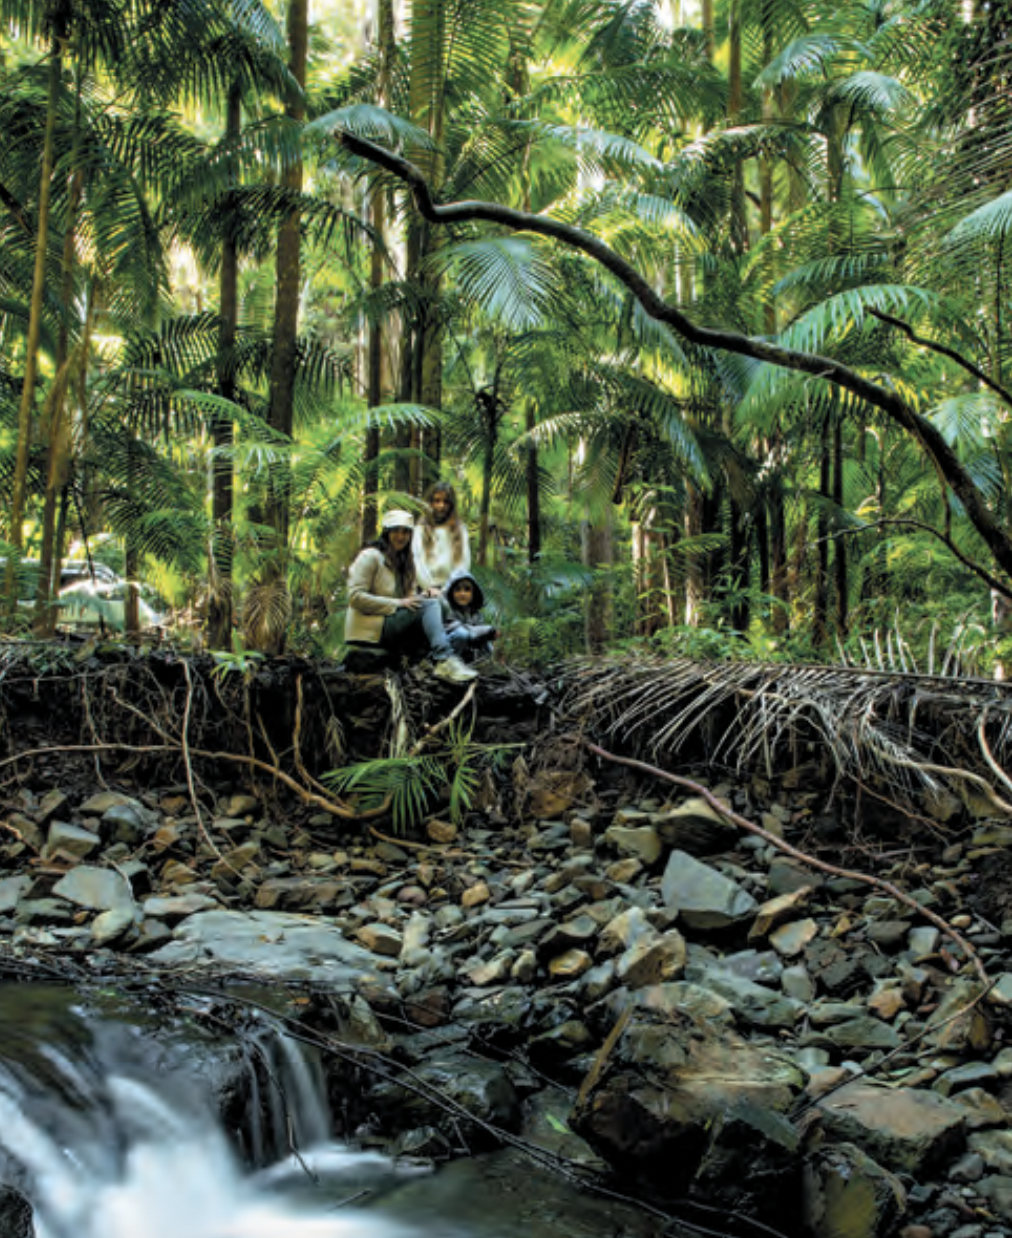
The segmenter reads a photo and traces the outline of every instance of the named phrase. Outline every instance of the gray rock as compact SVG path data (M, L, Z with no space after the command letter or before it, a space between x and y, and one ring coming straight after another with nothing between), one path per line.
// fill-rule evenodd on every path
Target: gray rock
M988 1130L974 1133L969 1136L968 1142L969 1150L981 1157L985 1165L991 1170L1005 1176L1012 1176L1012 1131L1004 1130Z
M53 822L49 830L43 854L49 856L59 852L82 859L93 853L99 846L101 841L98 835L74 825L62 822Z
M119 792L111 791L104 791L95 794L80 805L80 812L85 815L97 816L101 817L111 808L130 805L139 809L143 807L138 800Z
M719 930L743 923L754 916L757 909L756 900L736 883L684 851L673 851L669 857L662 880L662 900L670 911L677 912L681 920L691 928L702 930Z
M121 905L103 912L95 918L91 925L91 938L96 946L103 946L120 938L136 924L137 916L135 908L131 905Z
M45 825L64 810L69 802L67 795L59 789L52 789L46 793L38 804L33 814L39 825Z
M209 911L220 906L216 899L198 892L173 896L148 898L144 903L142 908L144 916L164 920L170 923L175 923L195 914Z
M133 910L133 897L129 883L117 870L81 865L68 872L53 888L53 895L90 910L106 911L123 907Z
M157 814L136 803L112 805L101 817L100 832L104 842L121 842L132 847L140 843L148 833L157 829L160 819Z
M871 1016L862 1016L835 1025L827 1029L823 1035L838 1047L872 1049L877 1048L892 1049L897 1047L903 1042L896 1029Z
M805 1161L803 1182L804 1216L808 1232L819 1235L853 1238L875 1238L887 1232L906 1206L906 1193L899 1179L881 1166L854 1144L845 1142L820 1149Z
M781 982L784 993L794 1000L809 1004L815 999L815 987L806 969L803 965L798 964L784 969Z
M719 963L705 964L691 963L686 968L685 979L725 998L732 1004L739 1019L760 1027L792 1027L804 1011L803 1005L778 992L755 983L722 968Z
M686 943L681 934L673 929L662 935L642 936L616 960L616 980L631 989L662 984L680 979L686 967Z
M403 937L397 930L383 923L373 923L361 926L355 935L356 939L371 952L389 957L399 957L403 947Z
M856 1081L817 1102L827 1131L837 1138L855 1143L881 1164L894 1171L919 1176L963 1149L965 1141L965 1117L960 1107L934 1093L912 1088L892 1089Z
M32 886L32 877L25 875L0 878L0 914L7 914L15 910L21 897Z
M377 956L347 939L338 928L317 918L275 912L255 911L247 913L217 909L190 915L175 929L174 941L151 956L153 962L169 965L213 961L268 976L319 981L332 985L368 983L386 988L376 973Z
M656 863L662 854L663 846L661 839L656 830L650 826L635 828L628 828L613 824L605 833L604 839L621 854L638 860L649 867Z
M694 855L705 855L717 853L728 848L737 839L737 831L727 820L702 797L692 797L670 810L652 816L652 824L664 843Z

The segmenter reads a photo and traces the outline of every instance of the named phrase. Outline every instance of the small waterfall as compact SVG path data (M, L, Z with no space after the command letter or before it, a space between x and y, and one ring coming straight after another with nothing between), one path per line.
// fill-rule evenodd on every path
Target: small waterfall
M35 1238L402 1238L406 1231L380 1216L339 1205L360 1195L363 1183L390 1181L391 1163L380 1155L354 1152L331 1142L322 1065L294 1042L264 1033L257 1041L269 1081L259 1087L269 1120L254 1122L263 1168L252 1173L245 1170L195 1079L164 1069L165 1061L146 1040L147 1055L123 1053L124 1043L138 1046L138 1037L112 1036L123 1069L108 1066L109 1053L97 1050L106 1028L83 1021L77 1012L64 1008L73 1032L63 1043L28 1043L28 1033L13 1034L0 1017L0 1180L18 1189L34 1206ZM302 1199L309 1177L328 1187Z

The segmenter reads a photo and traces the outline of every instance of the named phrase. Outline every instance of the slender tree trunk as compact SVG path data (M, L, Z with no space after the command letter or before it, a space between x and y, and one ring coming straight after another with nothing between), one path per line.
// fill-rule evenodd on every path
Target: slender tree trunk
M234 442L234 424L230 417L215 416L212 427L212 442L215 450L212 489L212 535L207 624L207 642L211 649L227 649L231 647L234 603L233 588L234 538L234 470L231 452ZM223 239L220 279L219 314L219 348L217 362L217 382L219 394L230 401L235 397L235 350L239 310L239 258L232 228ZM225 142L230 154L241 137L242 119L242 101L238 84L233 84L227 100ZM234 185L238 178L233 170L230 180Z
M415 151L413 158L437 192L444 178L443 144L445 123L446 53L446 0L414 0L411 27L411 70L409 82L409 103L412 121L429 132L435 148ZM429 260L441 245L441 235L426 221L417 218L412 225L416 230L416 261L408 275L420 285L420 307L415 334L416 400L431 409L442 409L443 329L440 309L441 279L431 271ZM439 430L434 428L416 434L412 479L415 492L420 493L437 472L441 451Z
M494 477L494 462L501 418L496 388L489 393L480 393L482 418L485 433L482 486L479 516L479 534L477 554L477 562L484 569L488 564L489 537L491 500Z
M62 80L64 43L66 35L66 15L59 10L55 19L48 83L46 124L44 134L32 292L26 346L25 369L19 410L17 444L12 489L10 520L10 541L19 551L23 546L23 524L26 499L28 467L32 435L32 418L39 357L54 160L55 130ZM8 606L12 615L17 609L17 599L14 587L14 560L8 559L5 584Z
M537 425L535 405L533 399L528 399L525 408L525 426L529 440L526 461L527 520L528 536L528 562L534 564L540 556L542 541L538 449L531 436Z
M296 209L280 224L276 252L276 295L270 382L269 424L289 439L292 435L301 275L301 212ZM290 72L300 87L305 88L308 47L308 0L289 0L287 20ZM290 469L280 469L274 479L268 511L268 522L276 532L278 547L283 561L288 535L290 516ZM282 186L297 192L303 189L303 162L298 155L282 173ZM293 122L302 122L305 117L304 102L299 97L288 105L285 112Z
M824 646L828 638L829 545L829 525L825 502L819 505L817 519L817 549L813 617L813 640L818 647ZM831 432L827 416L823 426L821 437L819 492L824 499L831 496Z
M844 548L845 538L837 537L835 541L834 565L837 611L837 628L840 635L846 637L849 627L849 595L848 560ZM844 464L843 419L841 415L835 421L833 442L834 468L833 499L838 508L842 510L844 498Z
M56 528L59 498L66 484L70 467L71 440L67 409L70 356L70 317L76 261L76 223L84 185L83 174L78 167L81 143L80 86L79 81L75 119L75 133L71 165L72 171L61 267L61 303L62 315L56 350L56 378L51 391L47 432L47 472L43 511L39 577L32 628L40 637L50 637L55 630L58 609L50 603L59 591L60 572L56 541Z
M611 603L611 591L607 580L598 578L590 589L585 618L585 643L588 654L599 654L606 646L610 625ZM584 566L594 570L610 567L614 564L613 508L609 504L599 522L593 523L588 519L582 523L582 554Z

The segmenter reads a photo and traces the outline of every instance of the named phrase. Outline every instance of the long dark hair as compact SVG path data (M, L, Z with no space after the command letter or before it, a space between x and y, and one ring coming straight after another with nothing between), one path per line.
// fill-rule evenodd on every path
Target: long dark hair
M389 539L389 530L383 529L372 546L380 551L386 565L396 576L401 596L406 597L414 593L416 581L416 573L411 540L402 551L395 551ZM414 534L412 529L412 539Z

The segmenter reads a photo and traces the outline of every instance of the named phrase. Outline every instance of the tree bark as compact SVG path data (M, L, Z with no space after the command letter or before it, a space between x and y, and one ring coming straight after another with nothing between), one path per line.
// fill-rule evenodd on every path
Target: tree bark
M56 122L62 83L63 57L67 26L67 16L60 9L55 18L48 82L46 125L44 133L33 280L26 345L25 369L19 409L17 440L10 513L10 542L20 551L23 546L24 532L23 528L29 458L32 436L32 418L39 357L53 173ZM11 557L6 565L5 588L10 613L16 613L17 601L14 579L15 563Z
M211 649L230 649L234 607L233 586L234 469L230 453L234 443L234 424L229 417L215 416L212 426L212 440L215 451L212 486L212 537L208 587L207 642ZM219 394L230 401L235 398L235 349L239 308L239 259L233 232L230 228L222 242L219 307L219 342L217 364L217 382ZM227 100L225 142L230 153L241 137L242 103L238 84L233 84ZM234 172L229 179L234 184L237 178Z
M279 226L276 259L276 294L270 386L269 424L286 437L292 436L298 322L301 276L301 212L296 209ZM308 0L289 0L287 27L289 46L289 68L299 87L305 88L308 50ZM267 521L276 531L279 550L283 552L287 540L290 516L288 470L279 470L274 480ZM304 171L301 156L296 156L282 174L282 186L301 193ZM295 123L303 122L305 116L304 99L300 96L287 105L286 114Z

